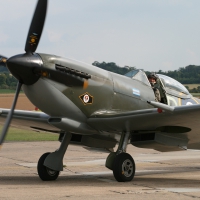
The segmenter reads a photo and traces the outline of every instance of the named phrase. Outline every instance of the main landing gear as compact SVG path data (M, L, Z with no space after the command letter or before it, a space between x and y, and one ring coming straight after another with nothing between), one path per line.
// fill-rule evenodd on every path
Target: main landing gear
M39 177L44 181L48 181L55 180L58 178L60 171L63 171L63 158L66 151L69 143L71 139L72 134L70 133L65 133L61 142L60 148L56 151L52 153L46 153L41 156L38 162L37 168Z
M133 178L135 174L135 164L133 159L126 151L127 146L130 134L131 133L127 132L122 134L118 148L116 152L113 152L108 155L106 162L106 167L112 170L115 178L118 182L124 182L131 181ZM61 143L60 148L56 151L52 153L46 153L41 156L38 162L37 168L39 177L44 181L48 181L55 180L58 178L60 171L63 171L63 158L68 146L71 139L72 135L71 133L65 133L63 137L60 137Z
M131 181L133 178L135 174L135 163L133 159L126 151L127 146L130 134L130 132L127 132L122 134L118 148L116 152L114 152L110 153L108 157L107 156L106 164L105 164L107 168L111 169L115 178L118 182L124 182Z

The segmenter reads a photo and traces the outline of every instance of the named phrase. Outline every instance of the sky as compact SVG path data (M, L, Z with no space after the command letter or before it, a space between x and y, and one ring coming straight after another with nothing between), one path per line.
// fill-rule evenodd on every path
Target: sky
M39 45L36 52L52 54L80 61L91 64L95 61L102 62L114 62L121 67L128 66L134 67L148 71L156 71L160 70L164 71L175 70L192 64L200 65L200 0L49 0L48 11L45 25ZM36 4L36 0L0 0L0 28L0 54L9 57L18 54L23 53L26 39L32 17Z

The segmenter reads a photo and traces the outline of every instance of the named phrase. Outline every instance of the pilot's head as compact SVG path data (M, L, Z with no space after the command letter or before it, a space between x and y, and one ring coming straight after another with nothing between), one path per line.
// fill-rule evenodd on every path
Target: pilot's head
M151 85L154 86L156 84L157 78L156 74L154 73L152 73L148 75L148 79Z

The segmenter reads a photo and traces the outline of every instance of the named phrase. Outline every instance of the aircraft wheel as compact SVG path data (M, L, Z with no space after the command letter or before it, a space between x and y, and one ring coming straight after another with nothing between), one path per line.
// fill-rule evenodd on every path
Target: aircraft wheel
M59 171L55 171L43 165L46 158L50 153L46 153L44 154L40 157L40 158L38 162L37 168L38 174L41 179L41 180L46 181L56 180L57 179L59 175Z
M114 162L113 169L113 174L115 178L118 182L127 182L132 180L135 174L135 163L132 157L127 153L122 153L118 155L117 155Z

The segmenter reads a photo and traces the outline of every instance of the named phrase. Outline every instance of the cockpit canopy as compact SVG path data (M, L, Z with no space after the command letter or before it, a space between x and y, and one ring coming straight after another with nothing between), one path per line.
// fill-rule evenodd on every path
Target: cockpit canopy
M187 95L189 95L190 94L188 90L187 90L185 86L184 86L180 83L174 79L171 78L167 76L161 74L157 74L159 78L162 82L164 87L166 88L164 89L174 90L178 92L183 93Z
M157 74L158 77L160 81L167 93L178 93L176 94L182 93L186 95L190 95L190 94L186 88L180 83L174 79L167 76L161 74ZM146 75L144 71L140 70L133 70L129 72L124 75L133 79L136 79L144 83L145 84L150 86L150 84Z

